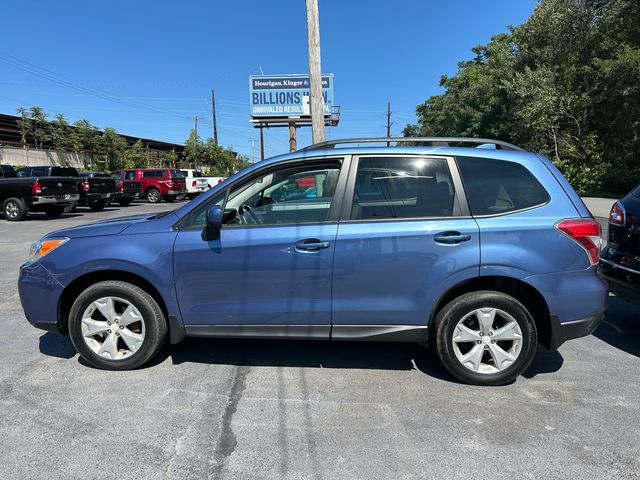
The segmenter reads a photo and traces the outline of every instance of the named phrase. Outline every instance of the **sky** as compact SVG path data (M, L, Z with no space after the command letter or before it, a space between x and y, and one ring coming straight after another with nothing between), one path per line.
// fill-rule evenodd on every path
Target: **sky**
M305 0L173 0L75 0L23 0L16 2L0 0L3 42L0 46L0 113L14 114L18 107L40 106L49 114L63 113L71 122L85 117L99 128L111 127L125 134L183 144L198 115L200 136L212 137L211 89L215 89L219 142L247 156L259 157L259 133L249 122L249 75L261 73L268 74L308 73L305 8ZM400 135L405 124L415 122L415 107L429 97L442 91L438 84L442 74L455 75L458 62L472 57L471 47L488 42L492 36L524 21L531 14L536 0L319 0L322 71L334 74L335 105L341 106L341 124L326 129L327 139L385 135L387 101L391 101L392 135ZM265 129L265 152L268 157L288 151L288 133L286 128ZM298 148L311 143L310 127L298 129Z

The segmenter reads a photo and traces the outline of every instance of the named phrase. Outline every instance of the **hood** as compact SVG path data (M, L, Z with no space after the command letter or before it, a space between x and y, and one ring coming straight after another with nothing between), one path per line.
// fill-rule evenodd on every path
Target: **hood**
M110 235L116 235L122 232L129 227L134 224L146 221L159 215L157 212L152 214L145 214L130 216L114 218L60 230L50 233L45 237L62 237L77 238Z

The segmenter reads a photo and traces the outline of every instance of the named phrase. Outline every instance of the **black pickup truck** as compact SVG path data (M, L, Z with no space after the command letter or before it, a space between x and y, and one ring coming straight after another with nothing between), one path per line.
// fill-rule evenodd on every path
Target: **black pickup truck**
M80 172L80 177L91 177L114 178L116 187L118 193L110 200L117 203L121 206L128 206L134 199L139 198L142 194L142 185L140 181L134 180L126 179L119 173L115 173L111 175L104 172L94 171L90 171L86 172Z
M119 195L114 179L106 177L81 177L77 169L71 167L49 166L38 166L36 167L26 167L18 169L17 174L19 176L60 177L64 176L75 177L79 199L77 205L89 207L93 211L102 211L108 203Z
M76 180L72 178L35 177L18 177L13 167L6 165L0 165L0 202L5 219L11 221L23 220L29 211L43 212L50 217L58 217L63 214L65 208L79 200L78 190Z

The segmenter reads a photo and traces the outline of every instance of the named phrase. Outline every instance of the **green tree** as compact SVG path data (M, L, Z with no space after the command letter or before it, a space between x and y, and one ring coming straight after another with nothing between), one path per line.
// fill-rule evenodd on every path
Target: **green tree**
M143 168L148 166L148 159L147 154L141 140L137 140L134 144L130 145L124 152L122 159L122 164L123 168Z
M171 167L175 167L177 163L178 159L178 156L175 151L171 150L173 151L164 152L160 152L159 157L161 161L163 166Z
M92 168L94 161L99 160L98 156L102 150L101 137L99 130L88 121L83 119L74 122L73 126L76 134L77 142L77 146L76 151L85 153L88 157Z
M111 128L106 128L103 132L101 138L101 147L105 156L106 166L110 171L125 167L124 162L125 153L129 147L128 143L123 137L119 135L115 129Z
M47 115L41 107L34 106L28 109L21 107L16 110L20 117L17 122L21 132L22 141L25 145L31 140L36 148L44 148L44 143L48 143L51 139L51 130L50 125L47 119Z
M474 59L461 62L456 76L442 77L440 84L445 91L428 99L416 109L418 124L405 127L405 136L485 136L511 141L528 149L544 153L556 163L579 193L620 193L630 189L640 174L640 60L640 2L633 0L540 0L532 14L522 25L510 28L508 33L494 36L489 43L473 49Z
M215 143L213 139L209 138L203 146L203 164L208 166L209 175L214 176L229 176L239 170L251 164L246 157L239 155L230 148L226 148Z
M63 114L56 114L53 121L51 123L51 140L56 151L61 152L66 152L77 151L78 141L74 130L69 124L66 118Z
M185 142L185 148L183 152L183 160L194 167L201 165L204 161L204 145L200 136L196 133L195 129L191 129L189 136Z

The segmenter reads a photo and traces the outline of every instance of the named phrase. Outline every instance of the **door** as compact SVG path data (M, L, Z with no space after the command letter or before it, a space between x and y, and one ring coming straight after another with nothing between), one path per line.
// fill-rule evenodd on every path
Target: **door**
M365 326L426 326L433 307L447 289L464 279L478 275L480 258L478 225L470 216L453 158L377 156L354 160L337 237L333 281L333 338L348 337L350 328L360 336L366 336Z
M331 278L337 230L340 190L345 181L340 175L342 161L324 161L290 164L258 173L248 181L240 180L217 196L199 206L186 217L176 239L174 253L176 290L185 326L231 326L236 325L272 327L275 335L287 334L280 326L322 326L320 335L328 337L331 320ZM215 204L224 206L224 223L218 240L203 241L202 235L206 210Z

